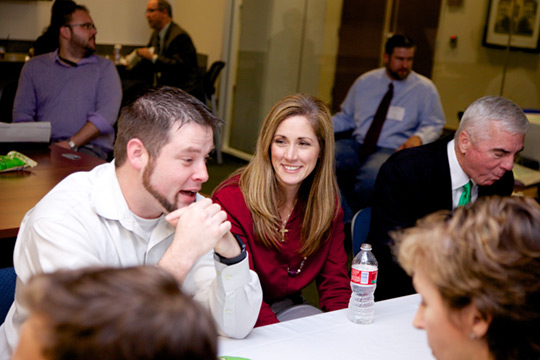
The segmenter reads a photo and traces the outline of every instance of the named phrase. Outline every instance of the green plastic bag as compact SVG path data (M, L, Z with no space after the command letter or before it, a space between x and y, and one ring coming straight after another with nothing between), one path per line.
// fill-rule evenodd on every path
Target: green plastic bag
M23 170L29 167L33 167L37 165L37 162L22 154L16 151L11 151L6 155L0 155L0 172L15 171Z

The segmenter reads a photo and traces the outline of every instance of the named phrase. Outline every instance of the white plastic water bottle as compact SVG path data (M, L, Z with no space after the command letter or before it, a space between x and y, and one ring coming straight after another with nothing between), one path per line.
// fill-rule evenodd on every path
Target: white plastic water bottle
M115 44L114 47L113 56L113 60L116 65L119 65L121 62L121 53L122 45L120 44Z
M352 292L348 310L348 316L351 321L355 323L366 324L372 323L374 318L375 312L374 293L376 286L378 270L378 263L371 251L372 249L370 244L365 243L361 245L361 251L353 258L351 273L351 286Z

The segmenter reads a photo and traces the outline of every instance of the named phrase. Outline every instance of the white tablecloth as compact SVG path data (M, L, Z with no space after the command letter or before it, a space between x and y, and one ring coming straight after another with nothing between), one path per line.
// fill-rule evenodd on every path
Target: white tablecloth
M376 302L376 313L374 322L369 325L354 324L348 320L346 309L256 328L244 340L236 340L223 337L219 338L219 355L243 357L253 360L302 359L330 359L335 360L348 359L383 360L394 359L434 359L428 346L425 332L414 328L412 322L420 301L420 296L416 294L386 301Z

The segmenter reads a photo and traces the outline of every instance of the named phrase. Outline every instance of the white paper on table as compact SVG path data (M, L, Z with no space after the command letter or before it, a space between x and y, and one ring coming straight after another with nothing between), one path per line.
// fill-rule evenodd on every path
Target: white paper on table
M8 123L0 122L0 142L49 142L51 135L51 126L50 122L30 122Z
M131 69L139 62L140 62L142 58L137 54L137 49L135 49L129 54L125 57L125 64L127 68L127 69ZM150 47L148 48L153 55L154 53L154 47Z
M513 169L514 179L519 182L525 186L529 186L534 185L540 183L540 172L526 167L519 164L513 164Z

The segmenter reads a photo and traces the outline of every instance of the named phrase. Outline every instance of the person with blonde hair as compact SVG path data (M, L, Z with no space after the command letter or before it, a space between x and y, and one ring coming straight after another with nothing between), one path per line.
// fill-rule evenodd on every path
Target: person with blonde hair
M188 295L181 291L174 276L157 267L142 266L127 268L100 267L58 271L33 276L24 291L24 298L30 310L30 316L22 327L21 338L13 360L57 360L70 359L135 360L163 359L215 360L217 352L217 331L211 315Z
M415 288L423 298L413 322L416 327L426 330L429 344L436 359L540 359L540 207L532 198L506 197L487 197L479 199L473 204L458 208L453 216L444 211L427 216L414 227L393 235L399 262L412 277Z
M263 302L256 327L320 311L305 304L300 291L316 279L322 310L329 311L347 307L351 292L346 262L347 258L344 248L343 215L339 201L339 192L334 172L334 138L330 112L322 101L309 95L293 94L282 99L270 110L263 123L253 158L245 168L239 170L215 189L213 198L226 212L232 225L231 232L243 238L250 254L250 266L259 276L263 290Z

